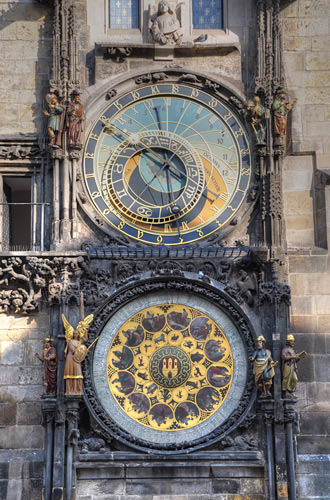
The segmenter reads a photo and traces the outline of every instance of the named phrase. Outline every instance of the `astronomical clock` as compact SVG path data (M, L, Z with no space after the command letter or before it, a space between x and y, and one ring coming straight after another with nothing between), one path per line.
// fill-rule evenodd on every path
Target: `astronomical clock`
M223 231L237 215L246 199L253 175L253 164L247 132L234 108L223 99L191 84L181 82L173 83L165 80L156 84L143 84L115 98L97 117L90 129L84 153L83 170L85 185L94 208L102 218L105 227L112 228L140 243L171 246L189 245L206 238L216 231Z
M227 434L244 418L251 404L253 392L248 354L253 345L254 334L244 313L228 299L222 285L215 283L208 287L191 272L180 283L176 277L150 276L116 295L99 312L100 318L91 327L91 340L99 338L85 366L86 396L91 413L104 430L123 443L141 450L172 452L179 449L192 450L211 444ZM242 217L250 206L247 201L254 175L253 159L247 130L227 91L214 91L219 85L196 77L161 73L148 79L138 78L133 86L124 81L109 102L93 114L84 150L83 163L84 186L90 201L85 207L109 234L120 235L131 242L132 247L176 247L189 248L207 244L209 237L215 233L225 234L232 228L234 219Z

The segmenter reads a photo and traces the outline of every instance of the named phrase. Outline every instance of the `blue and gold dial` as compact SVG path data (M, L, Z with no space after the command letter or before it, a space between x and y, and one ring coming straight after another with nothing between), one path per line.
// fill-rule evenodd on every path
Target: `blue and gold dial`
M205 237L227 224L238 211L248 191L252 174L252 159L247 135L240 121L223 102L207 93L188 84L163 83L156 85L147 85L122 96L110 104L92 126L86 144L83 163L85 183L95 207L110 224L129 237L154 245L173 245L188 244Z

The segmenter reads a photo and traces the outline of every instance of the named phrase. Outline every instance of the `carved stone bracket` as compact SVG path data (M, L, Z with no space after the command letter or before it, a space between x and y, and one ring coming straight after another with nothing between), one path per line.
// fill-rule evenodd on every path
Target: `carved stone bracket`
M0 142L0 161L4 161L9 160L12 164L12 161L36 162L41 161L43 154L37 142L35 141L25 141L19 140L15 141L8 140Z
M288 305L290 304L291 296L291 291L289 285L277 282L276 280L271 282L261 282L259 285L259 300L260 304L265 303L263 302L278 303L283 302Z
M104 59L111 59L117 61L115 62L120 62L124 61L124 59L132 55L132 48L128 47L120 47L116 46L114 47L105 47L104 50L103 55Z

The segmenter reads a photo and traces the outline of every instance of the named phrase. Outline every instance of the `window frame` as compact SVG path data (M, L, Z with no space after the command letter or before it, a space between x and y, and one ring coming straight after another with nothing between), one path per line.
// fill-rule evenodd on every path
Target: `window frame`
M46 244L46 232L47 206L50 204L43 202L43 184L40 180L42 168L39 164L26 165L18 164L15 162L0 162L0 252L6 253L9 252L23 252L23 253L39 251L44 251ZM4 204L4 181L8 178L16 178L30 178L30 188L31 200L28 205L30 209L30 241L28 249L19 249L12 247L9 240L8 248L4 248L3 236L4 232L4 221L3 216ZM10 235L10 226L9 233Z
M104 10L106 30L107 35L118 36L124 34L135 35L139 35L142 33L143 19L143 9L141 8L143 4L142 0L135 0L138 2L138 28L125 28L127 29L111 27L110 20L110 0L104 0Z

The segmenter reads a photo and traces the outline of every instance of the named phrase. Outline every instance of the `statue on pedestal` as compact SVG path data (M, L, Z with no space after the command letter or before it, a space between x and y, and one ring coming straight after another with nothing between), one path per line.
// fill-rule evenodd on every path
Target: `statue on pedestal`
M264 107L261 103L260 97L255 94L253 101L249 101L247 108L250 114L250 120L252 128L254 132L257 143L257 145L265 145L267 125L267 121L269 120L270 116L270 111Z
M48 118L48 123L49 145L56 148L60 148L62 145L62 136L64 121L64 107L59 104L57 95L53 93L48 93L45 98L48 105L48 111L46 110L43 111Z
M287 124L287 118L288 114L294 107L297 101L293 101L292 103L287 102L287 91L283 89L279 89L276 93L272 106L274 118L274 131L277 143L281 145L286 134Z
M79 322L76 329L73 328L62 313L62 319L65 329L66 344L65 353L64 380L65 378L65 395L83 395L83 389L82 382L83 378L81 366L81 362L86 358L87 350L86 343L88 339L88 329L93 319L93 314L89 315Z
M67 107L66 114L66 118L68 133L68 147L73 148L81 149L82 145L82 136L85 118L83 106L81 102L80 95L76 93L72 95L72 99L69 103Z
M255 380L255 384L261 393L261 397L271 397L270 388L272 384L272 380L275 374L274 367L279 363L272 360L271 351L265 348L265 339L262 335L257 338L256 349L253 354L249 359L254 363L253 367L253 371Z
M56 395L57 383L57 367L58 361L57 352L53 344L53 339L49 338L44 338L44 345L42 354L35 353L35 355L44 365L44 384L46 387L46 395Z
M295 353L294 346L295 339L292 334L288 334L286 338L286 345L282 349L281 353L282 367L282 390L285 397L295 397L294 390L295 392L298 380L297 371L297 362L304 358L307 354L306 351L303 351L298 354Z

